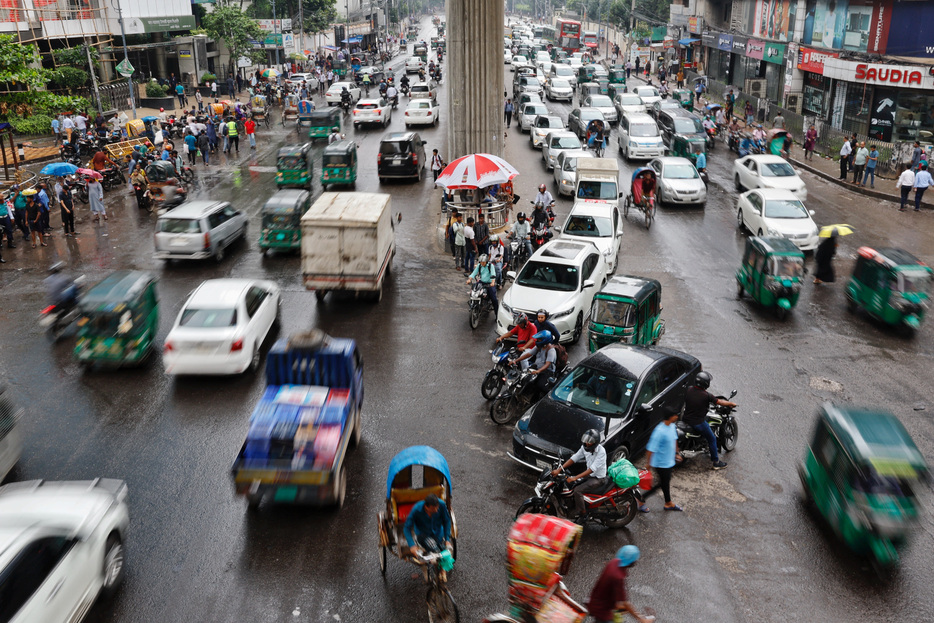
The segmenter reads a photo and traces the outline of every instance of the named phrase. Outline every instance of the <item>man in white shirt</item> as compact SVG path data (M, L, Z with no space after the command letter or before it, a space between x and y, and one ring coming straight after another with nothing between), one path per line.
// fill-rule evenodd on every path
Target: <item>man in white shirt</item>
M79 136L83 138L86 134L87 126L87 119L84 114L79 112L75 117L75 128L77 129Z
M843 143L839 153L840 157L840 175L839 180L846 181L847 178L849 157L852 151L852 146L849 140L848 140Z
M465 271L469 273L473 271L477 250L474 228L473 227L475 221L473 217L469 217L464 228L465 248L465 252L464 267Z
M906 164L902 166L904 168L897 181L897 185L901 192L901 202L899 211L905 211L910 192L915 185L915 175L911 168L910 164Z
M75 123L73 119L69 116L65 116L63 121L62 126L67 138L68 142L72 144L72 136L74 132L75 128Z
M582 523L586 510L583 498L584 493L601 490L606 484L607 476L607 462L606 451L599 443L599 431L591 429L582 434L582 447L564 463L561 468L567 470L573 463L584 461L587 468L579 474L568 478L569 484L578 480L583 481L574 488L575 505L578 513L577 523ZM556 469L551 473L557 477L560 470Z

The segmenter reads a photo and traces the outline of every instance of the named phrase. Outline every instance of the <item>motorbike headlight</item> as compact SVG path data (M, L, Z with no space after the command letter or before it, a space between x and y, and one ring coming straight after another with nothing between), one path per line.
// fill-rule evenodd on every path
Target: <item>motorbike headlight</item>
M558 319L566 317L574 313L575 309L573 306L571 308L556 313L552 315L552 319Z

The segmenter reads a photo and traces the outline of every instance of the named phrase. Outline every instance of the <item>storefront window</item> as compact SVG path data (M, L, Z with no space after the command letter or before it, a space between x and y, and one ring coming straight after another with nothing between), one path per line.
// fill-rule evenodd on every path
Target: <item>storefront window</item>
M894 140L919 140L923 142L931 142L931 132L934 128L934 96L925 94L921 92L916 93L908 90L902 90L897 94L895 117Z
M731 84L732 80L730 72L730 60L732 55L728 52L724 51L720 51L718 61L719 65L718 72L720 76L719 80L727 84Z
M848 132L854 132L860 134L868 134L868 121L873 87L866 85L849 84L843 102L843 118L842 129Z
M810 72L805 72L804 76L802 109L805 114L814 115L819 118L823 118L825 114L825 94L829 86L829 79L825 79L822 75Z
M765 76L767 83L767 87L766 94L768 99L773 102L780 101L784 79L784 66L773 63L765 63L766 67L765 72Z

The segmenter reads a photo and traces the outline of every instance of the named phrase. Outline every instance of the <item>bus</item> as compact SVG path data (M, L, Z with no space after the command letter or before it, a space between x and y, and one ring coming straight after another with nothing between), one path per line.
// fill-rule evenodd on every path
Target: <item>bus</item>
M555 24L556 34L556 38L555 45L560 48L571 54L580 50L580 43L581 23L577 21L562 19L558 19Z
M547 25L542 27L541 39L549 43L554 43L556 35L556 28Z
M597 48L599 44L598 39L598 33L594 31L584 31L581 37L581 43L585 46L592 49Z

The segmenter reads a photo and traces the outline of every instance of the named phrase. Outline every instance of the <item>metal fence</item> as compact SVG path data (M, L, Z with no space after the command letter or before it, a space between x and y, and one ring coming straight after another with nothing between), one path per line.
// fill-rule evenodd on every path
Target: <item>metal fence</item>
M99 85L98 90L100 101L100 107L104 112L105 115L110 115L122 110L129 110L131 107L129 101L129 85L126 81L122 81L103 85ZM88 98L96 105L97 95L91 88L77 89L74 94ZM134 82L133 87L136 105L140 106L140 83Z
M448 212L453 208L458 210L458 213L462 215L465 223L470 216L476 221L481 213L485 216L486 222L490 229L494 232L506 227L508 223L509 207L505 202L497 202L478 205L476 203L454 202L445 202Z

